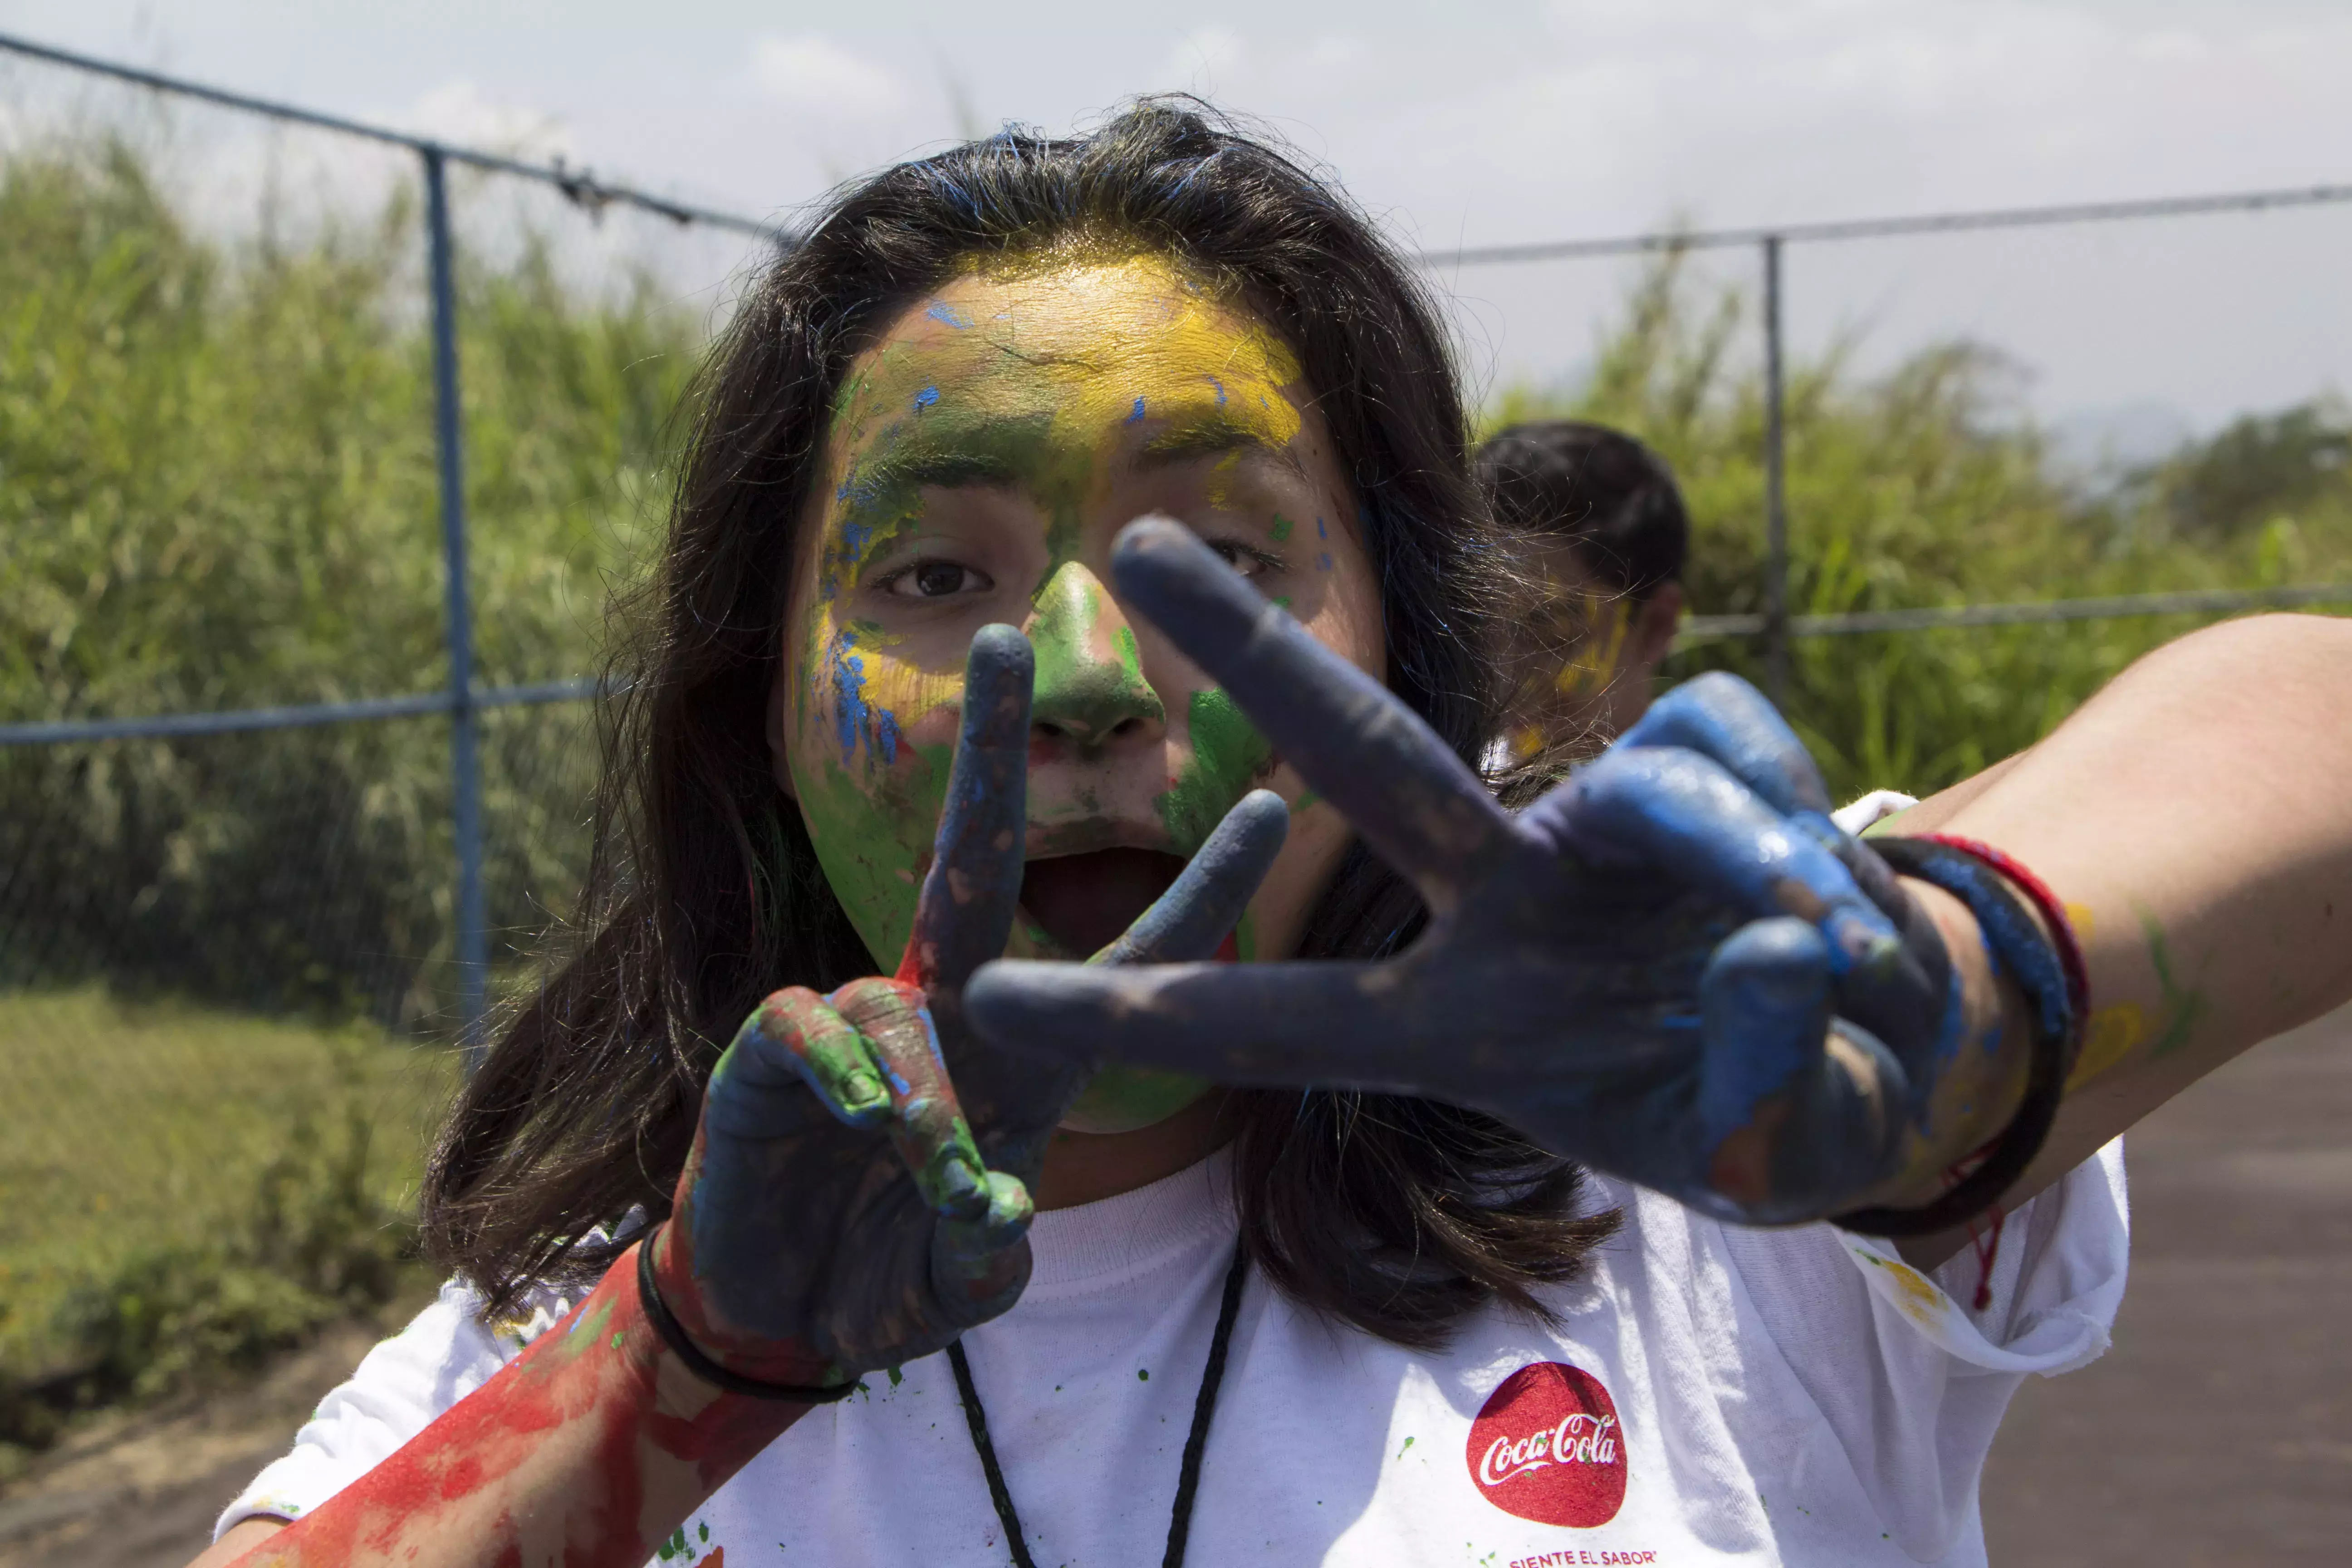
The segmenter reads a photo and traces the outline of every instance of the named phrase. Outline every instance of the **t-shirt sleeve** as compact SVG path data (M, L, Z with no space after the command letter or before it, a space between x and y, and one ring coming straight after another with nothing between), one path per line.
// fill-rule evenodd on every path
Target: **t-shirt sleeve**
M1752 1310L1845 1455L1888 1533L1917 1560L1942 1559L1976 1516L1978 1481L2000 1421L2025 1375L2056 1375L2083 1366L2105 1352L2126 1284L2129 1214L2120 1138L2004 1219L1997 1238L1984 1237L1931 1272L1912 1268L1886 1242L1821 1225L1778 1232L1725 1227L1726 1247Z
M534 1301L530 1321L495 1333L477 1317L478 1300L470 1289L453 1280L401 1332L372 1348L351 1378L328 1394L297 1435L290 1452L268 1465L224 1510L215 1527L215 1539L249 1517L296 1520L315 1509L399 1448L498 1372L556 1311L559 1300Z

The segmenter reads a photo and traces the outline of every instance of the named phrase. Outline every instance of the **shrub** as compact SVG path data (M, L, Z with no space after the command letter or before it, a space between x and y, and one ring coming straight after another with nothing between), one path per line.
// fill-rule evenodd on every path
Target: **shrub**
M1842 352L1790 368L1783 399L1792 615L2352 580L2352 476L2344 469L2345 426L2327 403L2242 422L2112 491L2078 491L2051 476L2042 438L2018 402L2018 367L1979 345L1930 345L1876 380L1853 376ZM2165 617L1800 639L1793 643L1786 709L1842 799L1881 785L1929 794L2033 742L2133 658L2210 617ZM1591 376L1568 395L1506 393L1487 423L1571 416L1624 427L1654 447L1678 471L1695 523L1687 591L1695 612L1729 614L1762 611L1764 482L1761 376L1734 351L1748 313L1737 292L1701 293L1672 256L1649 271L1601 344ZM1669 667L1677 677L1720 667L1762 681L1761 645L1753 639L1715 638L1685 647Z

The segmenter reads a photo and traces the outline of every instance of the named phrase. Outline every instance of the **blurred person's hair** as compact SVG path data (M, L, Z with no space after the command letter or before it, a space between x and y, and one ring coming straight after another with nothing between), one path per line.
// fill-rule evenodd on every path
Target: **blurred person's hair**
M770 991L793 984L824 992L897 959L867 952L821 872L801 815L773 778L765 731L793 563L824 462L829 414L849 366L904 310L966 267L1049 254L1160 253L1269 325L1293 350L1356 501L1381 595L1389 686L1467 762L1493 731L1502 693L1486 635L1494 568L1471 476L1460 383L1426 285L1340 191L1197 104L1153 100L1128 109L1088 136L1055 140L1016 128L888 169L840 193L757 279L704 370L656 574L630 604L635 640L615 656L592 861L569 955L516 1005L447 1121L423 1194L429 1254L470 1279L495 1318L537 1282L593 1278L623 1250L611 1230L632 1207L661 1220L695 1132L704 1081L740 1023ZM1235 1205L1252 1261L1299 1304L1403 1345L1435 1346L1464 1316L1495 1301L1541 1314L1535 1289L1571 1278L1616 1219L1577 1213L1581 1172L1484 1114L1402 1095L1290 1090L1236 1092ZM1301 956L1371 958L1408 942L1426 918L1413 889L1356 843L1309 919Z
M1569 543L1578 561L1600 585L1634 599L1646 599L1659 584L1681 579L1687 557L1690 524L1681 494L1667 466L1638 439L1601 426L1571 419L1517 423L1494 434L1477 451L1475 468L1496 522L1509 538Z

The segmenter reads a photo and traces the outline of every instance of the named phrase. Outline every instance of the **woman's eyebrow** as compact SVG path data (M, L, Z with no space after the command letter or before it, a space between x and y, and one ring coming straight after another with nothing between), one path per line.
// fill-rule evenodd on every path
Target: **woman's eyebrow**
M1254 422L1213 414L1155 434L1137 451L1131 465L1143 472L1188 461L1240 452L1264 455L1302 479L1307 478L1304 464L1290 443L1274 440L1268 432Z
M845 499L856 498L860 491L884 492L916 488L957 488L1008 486L1018 480L1020 466L1008 453L926 447L895 448L858 466Z
M853 502L921 488L1010 487L1038 468L1051 439L1051 415L1023 414L959 420L940 429L916 428L891 432L856 461L842 490L842 499Z

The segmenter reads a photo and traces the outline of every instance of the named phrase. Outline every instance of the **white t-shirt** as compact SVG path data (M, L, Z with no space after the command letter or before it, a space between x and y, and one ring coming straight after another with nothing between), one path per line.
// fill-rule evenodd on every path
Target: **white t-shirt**
M1922 1276L1877 1243L1821 1225L1771 1232L1724 1226L1651 1193L1594 1178L1594 1200L1622 1205L1626 1222L1580 1283L1547 1291L1557 1328L1492 1308L1471 1316L1445 1352L1413 1353L1304 1313L1255 1277L1245 1289L1201 1475L1188 1559L1198 1565L1465 1563L1507 1568L1601 1563L1983 1564L1977 1485L1998 1421L2024 1375L2070 1371L2101 1353L2125 1283L2127 1223L2119 1142L2008 1218L1980 1311L1973 1252ZM1040 1565L1156 1562L1236 1232L1222 1155L1137 1192L1036 1216L1033 1283L1012 1311L964 1337L1006 1480ZM867 1377L866 1392L807 1414L708 1500L661 1558L665 1568L808 1564L1002 1564L1009 1559L945 1357ZM477 1322L469 1291L454 1283L402 1333L378 1346L220 1521L312 1510L485 1381L565 1309L549 1298L521 1335L495 1335Z
M1413 1353L1303 1313L1256 1279L1244 1293L1202 1468L1187 1560L1200 1565L1464 1563L1483 1568L1565 1568L1570 1564L1984 1564L1978 1483L1998 1423L2024 1375L2069 1372L2102 1353L2126 1282L2127 1214L2120 1140L2007 1219L1989 1275L1971 1250L1924 1276L1883 1244L1822 1225L1769 1231L1722 1226L1644 1190L1593 1178L1594 1204L1620 1205L1626 1222L1579 1283L1546 1291L1556 1328L1490 1308L1468 1319L1444 1352ZM1159 1558L1236 1229L1223 1156L1135 1192L1035 1218L1033 1281L1013 1310L963 1338L1008 1486L1039 1564L1128 1564ZM1010 1560L944 1356L866 1378L864 1392L803 1417L709 1500L656 1560L663 1568L927 1563L998 1565ZM543 1292L517 1332L495 1333L478 1321L473 1294L454 1281L403 1333L377 1346L219 1521L299 1516L361 1476L478 1386L572 1304ZM1837 814L1850 832L1912 802L1884 792Z

